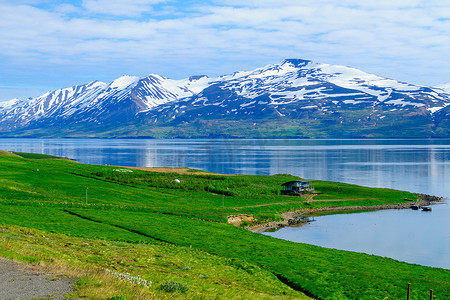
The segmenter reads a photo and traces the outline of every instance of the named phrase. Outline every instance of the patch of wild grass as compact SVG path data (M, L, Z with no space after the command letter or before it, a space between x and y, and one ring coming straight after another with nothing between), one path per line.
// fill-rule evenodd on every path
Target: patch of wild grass
M240 268L230 263L227 259L215 256L193 248L162 244L136 244L111 242L102 240L84 239L22 227L0 225L0 255L9 259L31 263L58 274L75 277L75 292L68 298L106 299L117 297L125 299L162 299L166 294L172 297L183 299L213 298L219 295L225 299L275 299L283 293L285 299L308 299L300 293L289 288L276 279L272 274L255 266L255 274L251 275ZM184 287L172 284L160 290L160 286L166 286L165 282L173 282L182 283ZM14 234L14 241L7 238ZM9 246L6 250L6 244L9 240Z

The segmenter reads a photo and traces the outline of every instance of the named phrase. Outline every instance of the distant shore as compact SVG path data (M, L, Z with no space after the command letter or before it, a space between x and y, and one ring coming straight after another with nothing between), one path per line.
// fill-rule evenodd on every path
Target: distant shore
M249 226L244 229L257 233L261 233L272 230L292 226L300 226L309 222L301 219L299 216L310 216L319 213L327 212L358 211L383 210L384 209L410 209L412 205L420 206L427 206L442 201L442 197L433 196L424 194L415 194L419 197L418 201L403 203L381 205L365 206L328 207L305 209L283 213L282 216L283 220L270 222Z

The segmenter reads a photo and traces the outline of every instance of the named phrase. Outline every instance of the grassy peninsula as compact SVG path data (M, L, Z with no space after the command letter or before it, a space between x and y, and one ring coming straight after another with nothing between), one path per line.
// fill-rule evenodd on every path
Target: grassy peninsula
M392 259L289 242L254 233L239 227L227 223L227 216L244 214L253 216L258 223L281 220L281 214L288 211L326 207L365 206L405 203L405 198L418 199L412 193L387 189L378 189L333 182L314 181L315 190L321 193L312 202L304 198L281 195L281 184L299 178L284 174L269 176L229 176L188 169L159 169L151 170L110 166L84 165L69 160L34 154L4 152L0 153L0 256L47 267L60 273L77 276L76 289L72 297L94 299L156 299L168 297L186 299L405 299L407 283L412 283L411 299L426 299L430 289L434 290L435 299L450 299L450 271L404 263Z

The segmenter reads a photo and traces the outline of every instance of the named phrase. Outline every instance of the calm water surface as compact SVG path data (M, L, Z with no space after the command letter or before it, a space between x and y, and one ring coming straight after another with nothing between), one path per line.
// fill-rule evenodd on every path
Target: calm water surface
M0 139L0 149L16 151L41 153L72 158L82 163L156 167L188 167L229 174L266 174L289 173L308 179L318 179L344 182L376 187L386 187L430 194L450 198L450 140L143 140L121 139L108 140L102 139ZM300 228L287 228L268 234L275 237L333 248L356 251L385 256L413 263L450 269L450 206L446 204L434 205L432 212L405 210L389 210L355 214L318 217L315 222Z

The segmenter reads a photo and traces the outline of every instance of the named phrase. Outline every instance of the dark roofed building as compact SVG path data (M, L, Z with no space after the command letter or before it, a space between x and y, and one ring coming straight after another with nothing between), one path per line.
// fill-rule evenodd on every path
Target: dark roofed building
M291 181L283 184L281 185L285 187L285 188L282 192L283 195L291 195L300 194L305 192L309 190L309 182L301 181Z

